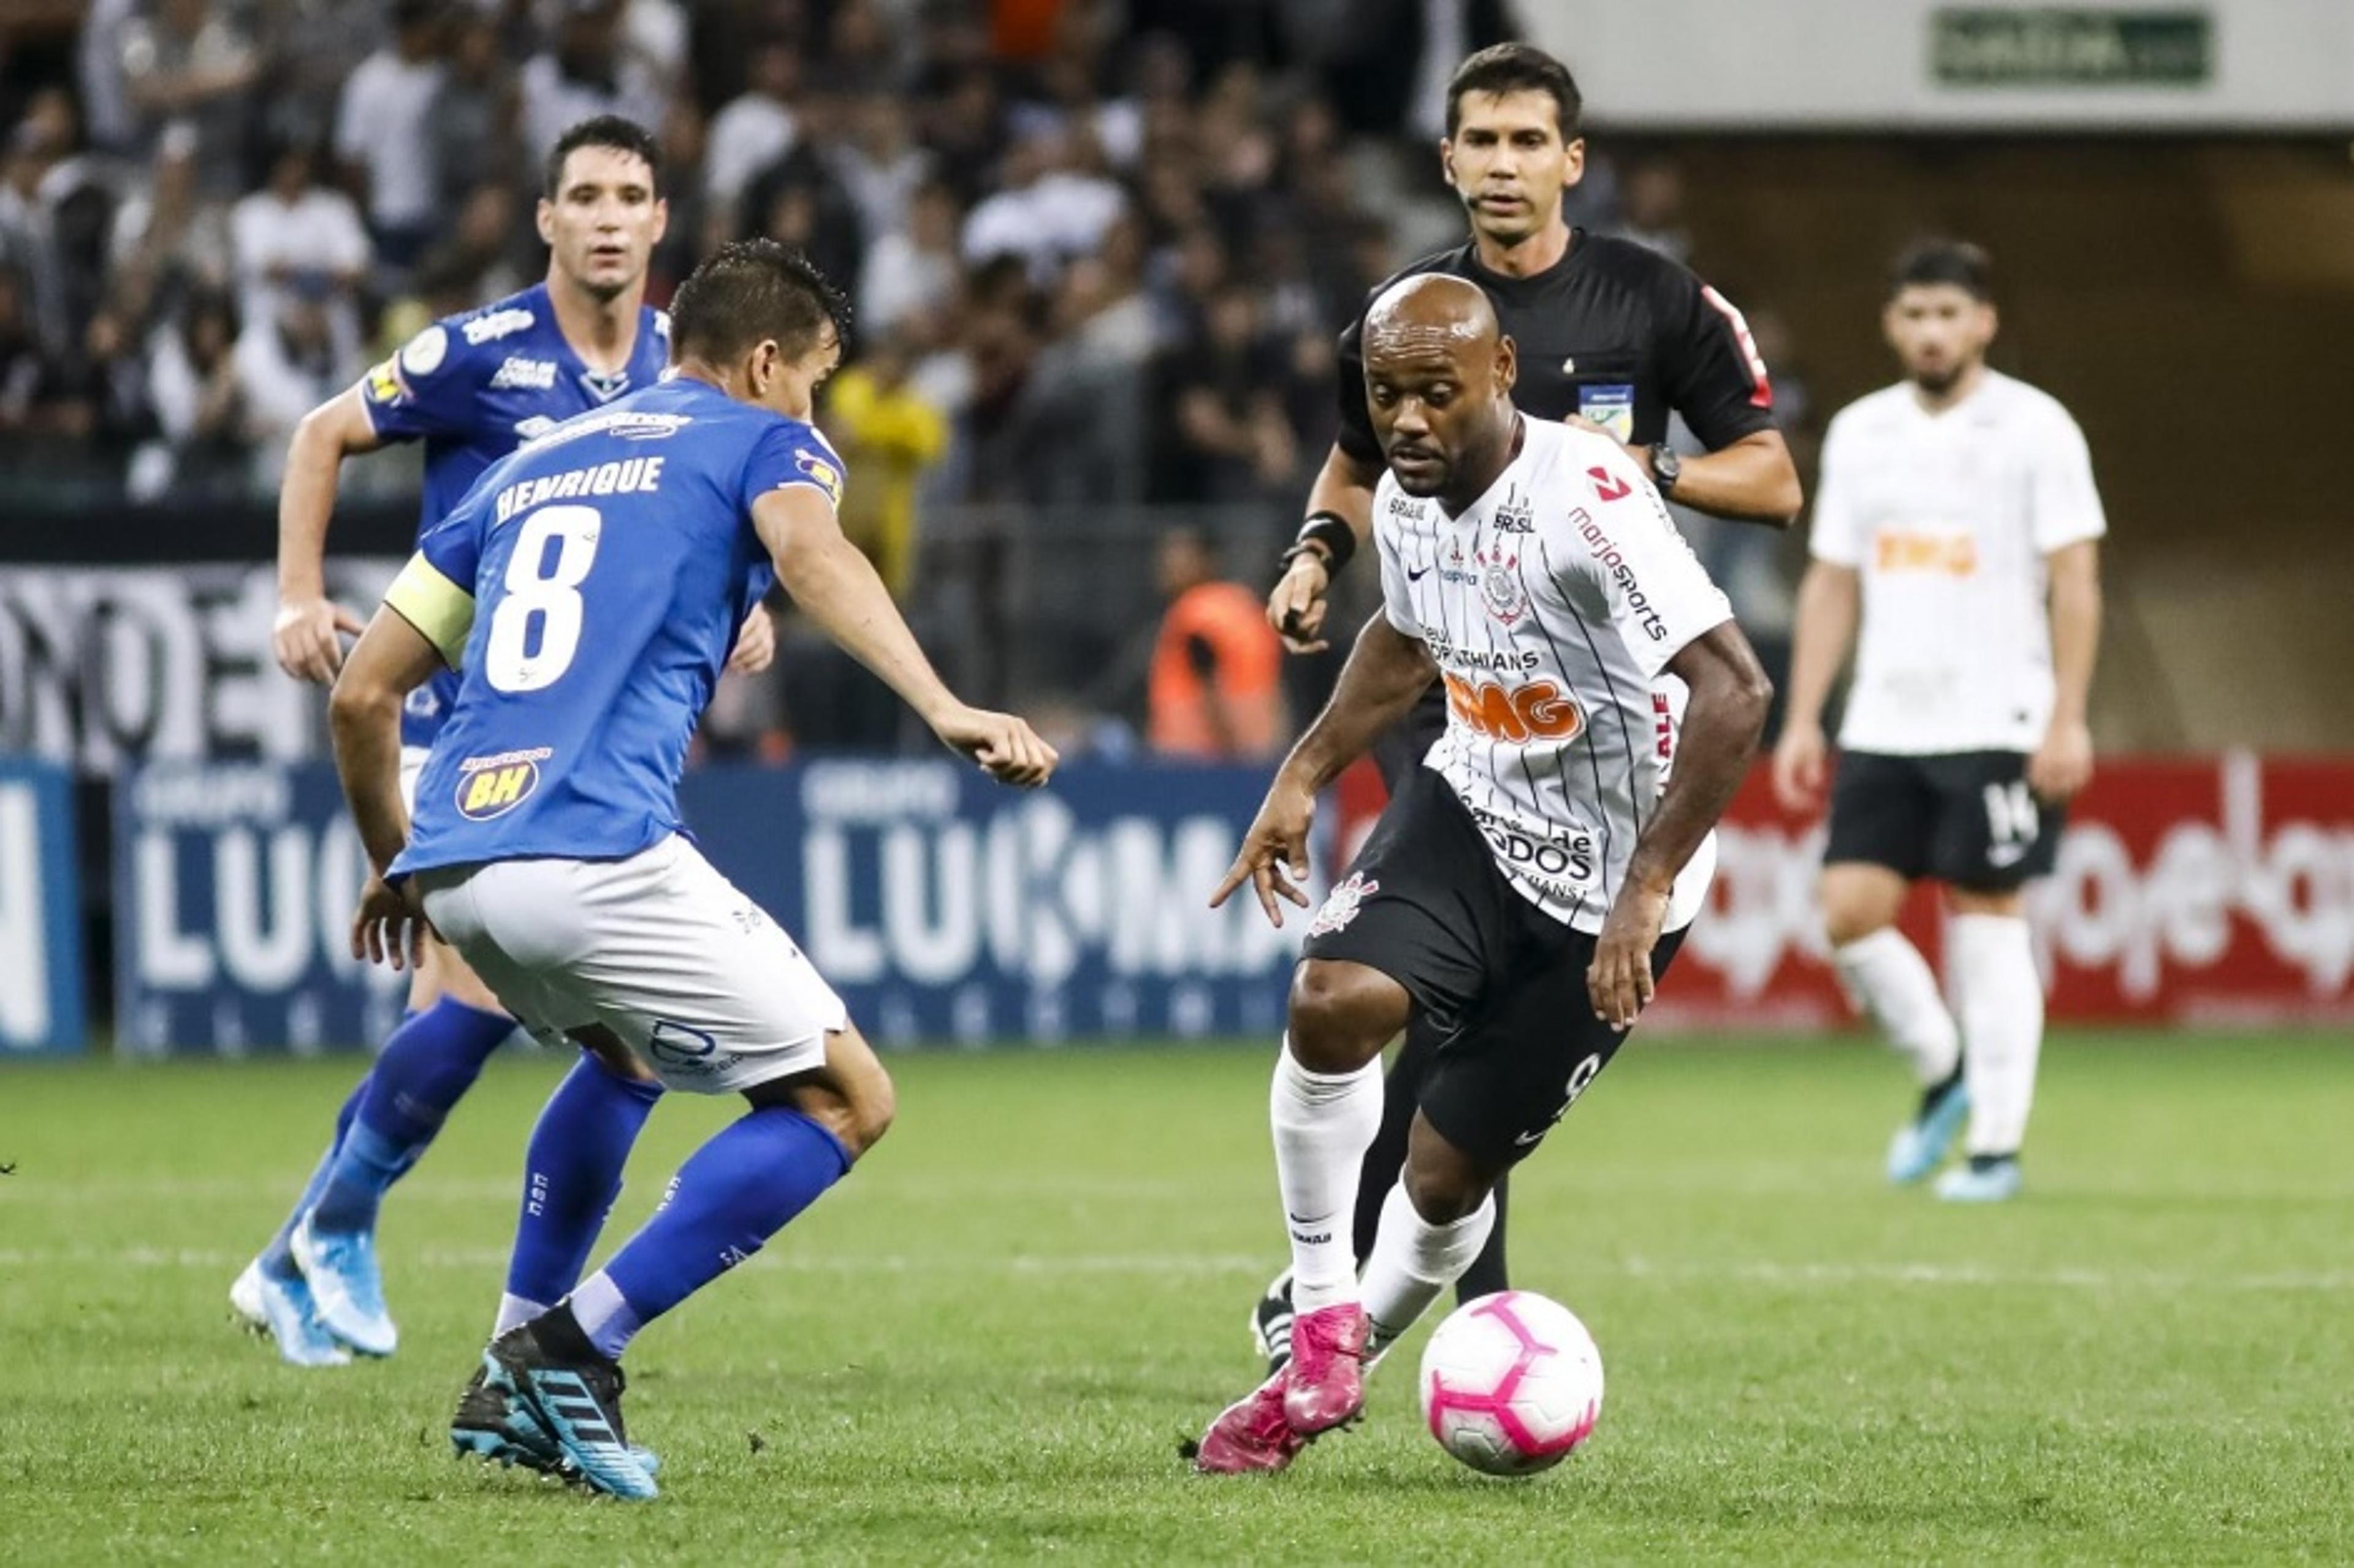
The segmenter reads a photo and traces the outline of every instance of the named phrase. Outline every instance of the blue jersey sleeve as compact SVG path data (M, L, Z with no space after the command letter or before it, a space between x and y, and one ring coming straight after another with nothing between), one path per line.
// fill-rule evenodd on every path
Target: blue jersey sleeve
M483 523L491 508L479 503L485 493L479 489L420 538L418 550L386 593L385 603L430 641L452 670L460 668L474 619L476 583L483 544Z
M814 488L838 509L847 478L838 454L813 427L794 420L779 420L762 432L746 463L739 504L748 518L756 501L769 491L799 485Z
M466 438L474 435L481 421L475 410L476 376L472 353L452 322L444 321L426 327L393 355L370 369L359 385L363 404L376 435L389 442L433 437Z

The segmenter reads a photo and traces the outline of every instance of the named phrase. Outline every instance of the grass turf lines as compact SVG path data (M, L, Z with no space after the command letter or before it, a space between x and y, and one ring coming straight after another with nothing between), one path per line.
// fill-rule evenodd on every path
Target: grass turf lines
M2354 1054L2341 1037L2184 1038L2063 1036L2050 1050L2021 1203L1958 1211L1879 1181L1882 1145L1908 1095L1899 1066L1862 1044L1638 1044L1524 1169L1512 1208L1515 1282L1570 1302L1602 1344L1610 1384L1597 1438L1568 1465L1531 1483L1488 1481L1449 1462L1418 1428L1410 1372L1422 1332L1373 1380L1370 1417L1274 1479L1190 1477L1174 1446L1255 1381L1242 1319L1282 1246L1265 1127L1265 1047L900 1056L901 1120L868 1163L754 1262L646 1332L631 1353L631 1430L664 1455L663 1501L625 1507L450 1458L443 1428L496 1303L524 1139L557 1063L497 1065L387 1209L384 1259L403 1348L392 1361L305 1373L231 1329L223 1294L304 1176L356 1062L0 1068L0 1562L1286 1561L2349 1561L2354 1547ZM608 1242L644 1216L677 1160L732 1108L674 1096L656 1111Z

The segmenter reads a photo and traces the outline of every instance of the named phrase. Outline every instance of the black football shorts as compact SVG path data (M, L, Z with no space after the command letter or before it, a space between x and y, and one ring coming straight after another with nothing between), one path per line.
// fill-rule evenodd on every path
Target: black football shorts
M1929 877L1969 891L2007 892L2052 871L2064 823L2065 806L2041 802L2026 782L2027 755L2009 750L1914 756L1844 750L1840 755L1830 809L1826 864L1860 862L1883 866L1908 879Z
M1302 958L1360 962L1396 980L1442 1037L1422 1085L1420 1110L1448 1142L1479 1161L1510 1164L1528 1156L1609 1062L1627 1037L1596 1017L1585 983L1596 940L1542 911L1509 885L1475 822L1444 779L1426 767L1410 768L1353 865L1311 921ZM1651 955L1655 977L1663 976L1684 936L1679 931L1662 936Z

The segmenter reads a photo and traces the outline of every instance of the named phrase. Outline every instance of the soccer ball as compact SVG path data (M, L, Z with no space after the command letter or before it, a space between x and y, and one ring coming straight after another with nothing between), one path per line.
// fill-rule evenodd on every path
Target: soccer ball
M1597 1422L1605 1384L1600 1352L1584 1325L1568 1308L1544 1297L1525 1291L1506 1291L1479 1298L1457 1309L1432 1333L1420 1363L1420 1385L1424 1415L1434 1437L1451 1456L1475 1469L1498 1476L1530 1476L1559 1463L1586 1439Z

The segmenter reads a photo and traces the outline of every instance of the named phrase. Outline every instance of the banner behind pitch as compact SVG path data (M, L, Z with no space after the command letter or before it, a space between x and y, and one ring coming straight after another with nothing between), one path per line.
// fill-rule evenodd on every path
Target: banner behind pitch
M1302 916L1274 932L1247 895L1214 913L1205 905L1262 796L1265 774L1246 769L1072 767L1046 792L1014 793L944 761L822 762L784 769L716 768L689 775L681 791L684 812L709 858L791 930L876 1041L1057 1039L1069 1035L1274 1033ZM380 1038L398 1017L403 978L355 964L346 954L348 921L366 868L330 768L321 764L158 764L119 779L116 791L117 991L124 1046L140 1051L356 1045Z
M60 768L30 759L0 757L0 1056L78 1051L85 1044L73 805L69 778Z

